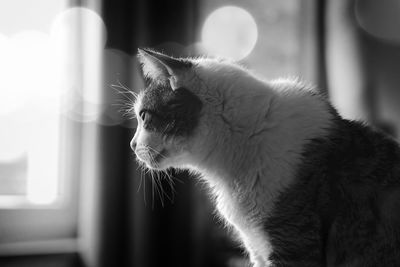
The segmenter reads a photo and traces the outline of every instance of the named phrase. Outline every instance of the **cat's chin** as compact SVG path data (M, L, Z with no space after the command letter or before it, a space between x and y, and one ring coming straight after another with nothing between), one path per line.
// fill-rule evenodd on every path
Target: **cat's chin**
M166 149L164 149L160 152L153 150L143 149L139 149L135 151L136 156L139 161L149 169L154 170L164 170L168 168L170 166L165 166L165 159L167 159L167 153Z
M148 169L158 171L165 171L168 169L179 169L183 170L192 169L194 168L189 168L187 165L177 164L178 163L174 160L170 158L163 158L158 161L154 161L150 162L146 161L141 161Z
M145 163L146 167L147 168L151 170L162 171L166 170L170 167L166 166L162 166L164 165L160 163L149 163L147 162Z

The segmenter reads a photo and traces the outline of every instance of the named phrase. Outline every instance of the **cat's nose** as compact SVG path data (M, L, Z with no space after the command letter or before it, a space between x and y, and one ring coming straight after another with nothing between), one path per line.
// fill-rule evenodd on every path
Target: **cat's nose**
M133 138L130 143L130 146L133 151L135 151L136 146L136 142L134 138Z

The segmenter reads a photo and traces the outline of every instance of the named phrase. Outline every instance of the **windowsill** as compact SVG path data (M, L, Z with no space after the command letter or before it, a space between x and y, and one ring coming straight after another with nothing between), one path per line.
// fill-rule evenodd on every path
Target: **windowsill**
M46 240L40 241L30 241L10 243L0 245L0 257L11 256L19 256L38 255L61 254L78 253L78 239L69 239Z
M0 209L8 210L23 209L60 209L65 203L65 199L63 199L60 195L54 202L47 204L35 204L29 201L26 196L3 195L2 195L0 195Z

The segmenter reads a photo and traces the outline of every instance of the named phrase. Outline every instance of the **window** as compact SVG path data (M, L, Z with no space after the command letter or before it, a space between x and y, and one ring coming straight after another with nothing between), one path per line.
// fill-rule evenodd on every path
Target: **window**
M4 129L0 133L0 182L2 186L0 193L0 208L19 208L31 205L45 205L57 203L60 199L61 181L59 174L60 115L59 111L61 102L58 93L58 69L54 67L57 59L53 55L53 47L51 37L47 28L49 20L66 5L66 1L48 1L47 9L41 10L32 7L29 2L20 0L1 3L7 8L1 8L0 49L0 70L2 74L0 78L0 123ZM18 17L13 15L20 13Z
M76 252L78 233L78 208L82 128L84 123L94 121L99 115L99 82L100 57L102 26L102 21L96 13L86 8L69 7L70 0L10 0L0 2L0 104L0 265L2 265L1 256ZM86 79L90 74L92 79Z

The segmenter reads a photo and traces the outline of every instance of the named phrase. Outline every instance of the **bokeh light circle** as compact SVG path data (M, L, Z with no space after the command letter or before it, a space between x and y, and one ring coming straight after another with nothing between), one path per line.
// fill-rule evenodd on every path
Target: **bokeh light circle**
M244 9L236 6L224 6L212 12L207 18L202 29L202 44L207 52L211 54L231 58L235 60L241 60L250 54L254 47L257 41L258 35L257 25L252 15Z
M85 36L85 34L101 36L100 42L100 46L104 48L106 43L107 35L106 27L104 23L99 14L87 8L73 7L66 10L57 15L52 24L50 32L51 35L60 47L60 48L64 48L65 44L70 44L71 41L76 41L76 38L81 38ZM77 35L80 30L82 35Z
M366 32L374 37L383 41L399 44L400 42L400 33L399 29L400 23L400 18L399 14L400 10L400 2L397 0L386 0L382 1L368 0L356 0L355 5L355 14L356 20L360 27Z
M66 10L58 15L53 22L51 29L51 35L54 45L59 66L59 79L62 83L63 91L67 93L64 98L63 109L69 117L77 121L86 122L96 120L100 114L102 109L101 105L102 101L101 92L101 55L106 43L107 30L104 23L100 16L95 12L86 8L75 7Z

